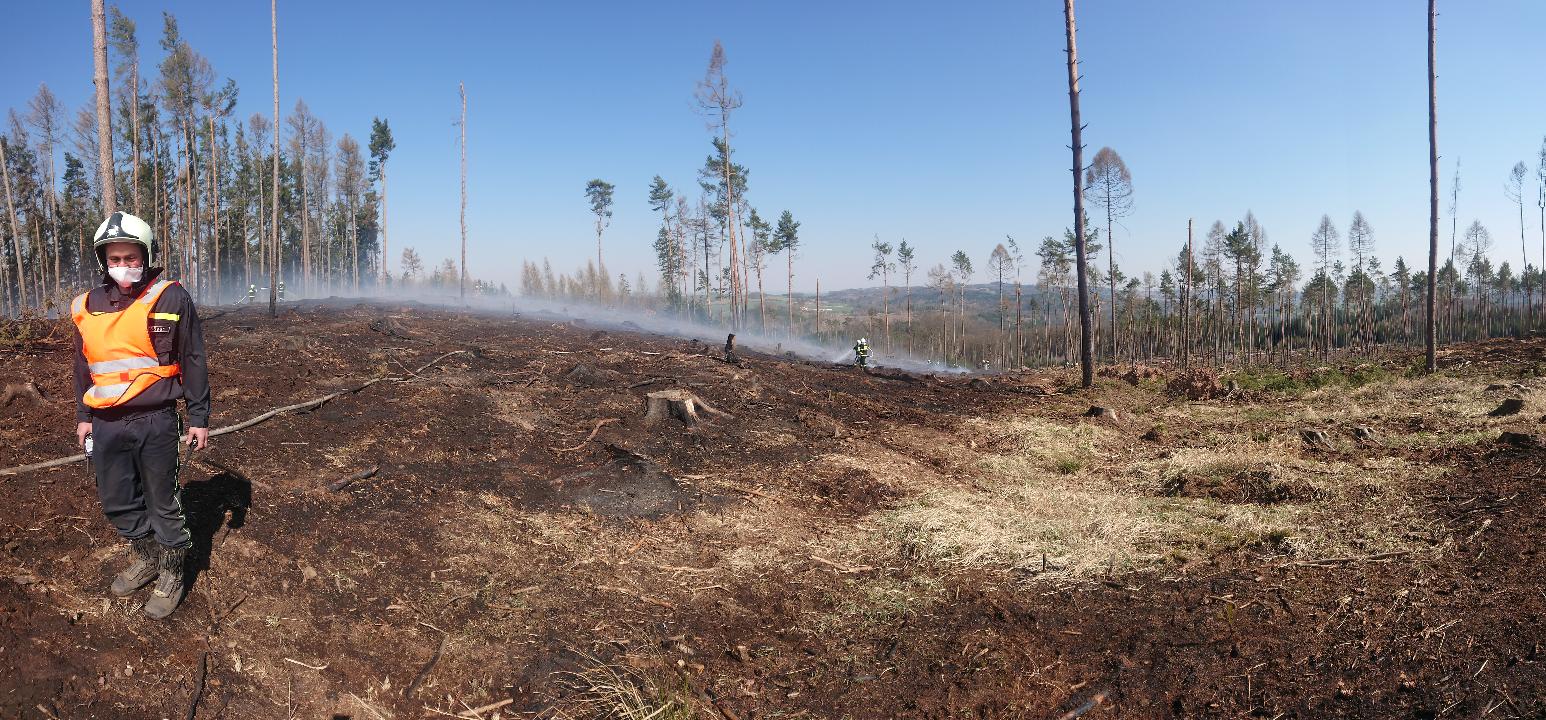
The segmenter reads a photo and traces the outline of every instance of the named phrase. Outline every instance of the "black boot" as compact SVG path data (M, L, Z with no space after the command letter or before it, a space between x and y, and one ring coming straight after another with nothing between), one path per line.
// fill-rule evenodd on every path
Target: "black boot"
M148 536L130 541L131 548L134 556L134 561L129 567L117 574L112 583L110 590L111 594L117 597L126 597L158 577L159 569L159 545L153 535Z
M184 570L187 548L172 548L162 547L161 559L158 580L150 598L143 607L145 614L154 619L163 619L171 615L181 601L184 591Z

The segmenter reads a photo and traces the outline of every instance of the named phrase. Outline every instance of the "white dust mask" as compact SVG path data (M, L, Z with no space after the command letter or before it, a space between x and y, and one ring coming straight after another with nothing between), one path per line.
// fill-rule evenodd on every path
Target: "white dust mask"
M142 279L144 271L144 267L128 267L121 266L108 268L108 274L112 279L120 284L132 284L137 283Z

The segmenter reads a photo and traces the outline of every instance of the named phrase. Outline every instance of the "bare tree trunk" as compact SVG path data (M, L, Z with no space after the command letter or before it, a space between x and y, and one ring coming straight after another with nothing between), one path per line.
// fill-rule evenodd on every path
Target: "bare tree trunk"
M46 191L49 202L49 209L51 233L52 257L54 281L53 293L56 298L61 295L61 265L60 258L62 254L61 241L59 229L57 193L55 187L56 183L53 144L51 140L48 146L48 185Z
M1082 178L1083 173L1080 111L1079 106L1079 83L1074 0L1065 0L1065 11L1067 46L1067 60L1072 144L1075 248L1081 334L1081 381L1083 387L1093 387L1093 356L1094 352L1087 275L1086 240Z
M460 215L461 233L461 260L460 297L465 302L467 278L466 258L467 238L466 213L467 195L466 148L466 96L464 84L459 83L459 91L461 95L462 116L460 129L461 133L461 211ZM598 263L600 256L600 241L598 235ZM597 267L598 274L602 268Z
M48 302L47 289L47 260L46 247L39 241L43 234L39 219L34 217L29 221L31 228L31 236L34 240L34 252L37 256L34 262L34 268L35 296L38 301L38 310L40 314L46 311Z
M1192 296L1194 292L1192 271L1194 263L1193 252L1193 218L1188 218L1188 236L1185 273L1185 286L1182 296L1181 320L1182 324L1182 345L1181 352L1183 368L1190 368L1191 330L1191 312Z
M795 332L793 322L792 275L792 262L793 248L785 247L786 261L786 279L787 283L786 296L786 320L789 336L794 338ZM819 319L819 293L818 293L817 315Z
M303 284L306 293L312 294L316 293L311 254L310 222L311 208L309 191L311 186L307 181L306 165L308 160L307 139L309 132L307 115L300 115L298 166L298 180L302 194L301 213L302 257L301 261Z
M270 281L269 306L271 317L277 317L277 285L279 278L280 238L278 205L279 201L280 122L279 103L279 87L277 59L277 0L271 0L271 26L273 90L273 126L274 142L273 153L271 229L270 265L269 270Z
M759 261L756 267L757 286L759 293L759 332L766 334L766 310L765 295L763 287L763 262ZM765 253L759 256L765 258Z
M387 269L388 249L386 230L387 224L387 186L386 165L384 161L380 166L380 174L382 186L381 205L381 276L382 292L389 282L389 274Z
M165 140L160 136L159 127L153 127L151 133L151 153L154 160L152 172L153 177L152 200L155 226L160 233L162 247L159 256L164 264L171 256L171 242L169 228L169 220L162 185L162 164L158 153Z
M130 91L131 103L131 131L133 135L132 146L133 150L132 169L132 194L135 214L139 214L141 210L140 181L140 140L138 79L138 57L131 59L131 85Z
M18 294L17 306L18 314L26 307L26 277L22 262L18 217L15 210L5 151L6 143L0 140L0 176L4 181L7 209L7 216L10 222L14 256L16 267L16 286Z
M821 318L820 282L818 277L815 282L815 316L813 324L814 331L819 342L822 327Z
M721 105L721 125L724 148L722 167L726 191L725 203L727 240L730 247L729 263L731 271L731 302L730 311L732 329L739 329L739 285L738 280L740 271L737 239L735 230L738 219L734 197L734 185L731 177L730 158L731 149L729 142L728 121L729 109Z
M265 260L264 250L266 246L265 211L265 196L261 181L257 185L257 207L256 220L257 224L258 274L263 275ZM250 288L253 284L253 271L251 257L251 245L244 235L245 272L244 281ZM254 148L258 161L259 178L261 176L262 148Z
M183 211L184 215L183 232L183 258L181 273L187 281L194 283L196 292L201 289L200 279L195 271L194 258L194 247L198 231L198 225L195 205L196 187L194 172L195 134L185 117L183 121L183 152L184 168L183 184L184 198Z
M357 296L359 292L359 257L358 236L357 201L352 198L349 205L350 215L350 232L351 280L353 288L353 293ZM463 264L465 278L465 258Z
M96 103L99 175L101 179L103 210L105 216L117 212L116 186L113 165L107 47L107 39L104 0L92 0L92 16L94 59L94 83L96 90Z
M1022 327L1022 288L1017 278L1015 293L1016 299L1016 308L1014 332L1015 344L1015 351L1014 355L1017 368L1024 366Z
M211 275L209 284L214 303L218 304L220 300L219 288L220 268L220 229L217 174L217 149L213 114L208 118L210 139L209 162L210 177L209 181L211 216L212 214L211 241Z
M1110 311L1111 321L1110 343L1111 351L1111 361L1113 365L1118 365L1117 320L1117 296L1115 290L1114 239L1112 230L1113 222L1111 207L1110 184L1106 183L1106 190L1107 237L1108 269L1108 281L1111 303Z
M1430 198L1430 240L1429 267L1427 280L1426 357L1427 372L1436 372L1435 317L1436 279L1438 251L1438 213L1439 201L1436 102L1436 0L1429 0L1428 21L1429 128Z

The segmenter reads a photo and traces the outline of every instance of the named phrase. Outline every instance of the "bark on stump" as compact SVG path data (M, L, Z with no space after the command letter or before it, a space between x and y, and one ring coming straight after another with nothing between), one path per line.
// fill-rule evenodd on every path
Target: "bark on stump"
M1329 450L1334 450L1335 446L1332 441L1330 435L1325 430L1319 429L1308 428L1300 430L1300 435L1303 441L1309 446L1313 448Z
M1115 422L1118 418L1117 413L1112 409L1101 406L1092 406L1084 413L1084 417L1101 418Z
M646 398L646 409L645 422L652 423L667 419L674 418L691 427L703 422L703 415L718 417L732 417L727 413L719 410L700 398L685 390L677 388L647 393Z
M14 383L5 385L3 390L0 394L0 407L4 407L10 404L15 399L26 399L38 404L47 404L45 400L34 383L29 381L22 383Z
M1541 440L1535 436L1530 434L1510 431L1504 431L1500 435L1497 441L1501 444L1524 448L1532 448L1541 447L1543 444Z

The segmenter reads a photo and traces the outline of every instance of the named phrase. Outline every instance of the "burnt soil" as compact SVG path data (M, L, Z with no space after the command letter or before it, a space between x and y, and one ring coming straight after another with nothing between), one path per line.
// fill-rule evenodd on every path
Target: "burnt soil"
M184 501L196 539L192 591L167 622L143 620L134 599L110 599L105 588L127 553L101 515L85 464L0 478L0 718L184 717L207 660L196 718L441 717L509 699L481 717L528 717L574 693L573 673L599 662L646 680L646 692L690 705L697 718L1044 718L1091 705L1084 718L1546 717L1543 469L1546 449L1482 444L1425 458L1454 468L1421 496L1421 511L1454 540L1438 562L1361 558L1308 563L1252 546L1169 568L1050 585L1007 573L940 568L905 553L858 563L790 549L842 539L906 498L907 490L865 467L816 462L819 457L909 457L944 483L971 483L975 465L956 431L965 420L1015 411L1077 418L1092 404L1122 408L1136 390L1119 383L1073 392L1066 372L993 377L992 382L857 370L746 353L730 365L677 338L598 328L557 318L476 316L425 307L331 302L286 306L276 320L253 308L213 314L207 322L216 428L383 376L395 378L218 439L184 467ZM0 468L73 453L68 344L60 333L0 350L8 382L35 381L46 402L15 401L0 410ZM927 578L945 599L917 610L857 619L838 610L875 581L902 584ZM685 388L726 413L694 427L643 421L645 392ZM1221 485L1179 484L1173 492L1256 502L1302 501L1298 489L1243 475ZM374 464L380 472L336 492L326 486ZM1541 342L1518 343L1539 358ZM1489 346L1484 358L1510 368Z

